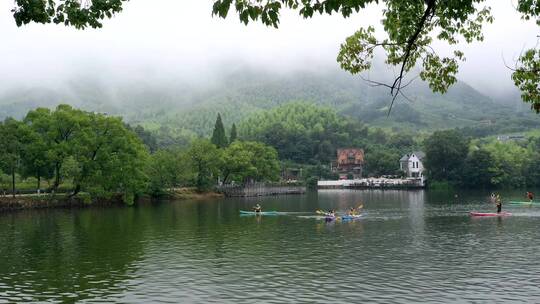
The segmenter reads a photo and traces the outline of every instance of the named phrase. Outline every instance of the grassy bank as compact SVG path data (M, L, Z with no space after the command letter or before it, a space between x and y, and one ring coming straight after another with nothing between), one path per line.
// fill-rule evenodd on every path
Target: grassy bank
M4 212L28 209L57 208L81 208L93 206L129 206L124 203L122 195L117 195L109 197L92 198L88 193L81 193L73 197L66 194L56 193L58 194L30 194L18 195L14 197L10 195L0 196L0 213ZM162 194L159 198L173 200L202 200L223 197L223 194L215 192L199 192L194 188L177 188ZM148 196L138 197L136 203L146 203L151 202L153 198Z
M195 188L191 188L185 187L187 188L178 188L172 189L164 196L169 199L188 200L202 200L223 197L223 194L215 192L210 191L206 192L200 192Z
M122 196L115 196L108 198L91 198L86 194L79 195L72 197L62 194L57 194L53 195L47 194L49 195L20 195L15 197L9 196L4 196L0 197L0 212L4 212L28 209L57 208L82 208L90 206L100 206L125 205L122 200Z

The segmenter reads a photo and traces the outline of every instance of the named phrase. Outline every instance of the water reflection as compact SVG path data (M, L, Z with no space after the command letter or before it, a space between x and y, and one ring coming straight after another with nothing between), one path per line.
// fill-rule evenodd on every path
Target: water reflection
M414 191L350 191L327 190L300 196L230 199L201 202L165 202L136 208L34 211L0 215L0 302L73 301L137 303L141 302L245 303L249 302L342 303L370 302L374 303L463 302L490 302L503 299L533 303L540 295L537 256L540 246L534 240L540 237L540 211L528 208L510 209L516 216L505 218L475 219L468 216L468 210L490 210L485 198L489 193L480 192L460 193L456 202L453 193ZM363 220L327 223L310 215L317 209L334 209L345 211L363 201L366 216ZM249 210L257 201L267 210L279 210L290 213L282 216L239 216L238 210Z

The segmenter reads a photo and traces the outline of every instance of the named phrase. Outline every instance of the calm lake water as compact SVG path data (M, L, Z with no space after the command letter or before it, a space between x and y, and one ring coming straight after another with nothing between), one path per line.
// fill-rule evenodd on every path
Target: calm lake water
M255 217L239 215L239 210L250 208L259 199L228 199L200 202L165 202L129 208L26 211L0 215L0 303L25 302L110 302L127 303L154 302L185 303L361 303L474 302L478 303L509 302L540 302L540 208L504 206L514 216L505 218L470 218L469 210L495 210L486 202L489 192L462 193L456 198L454 194L419 191L349 191L326 190L301 196L269 197L260 199L265 210L286 211L287 215ZM364 201L365 218L352 222L327 223L309 215L317 208L343 210ZM518 199L523 193L503 193L505 198Z

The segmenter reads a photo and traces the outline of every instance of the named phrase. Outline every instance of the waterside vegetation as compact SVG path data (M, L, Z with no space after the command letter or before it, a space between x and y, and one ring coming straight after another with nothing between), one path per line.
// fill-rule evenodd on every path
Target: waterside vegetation
M540 134L532 132L518 140L502 140L496 137L474 137L462 129L436 131L432 133L389 130L371 127L353 118L339 114L331 108L306 102L291 102L271 109L258 111L227 129L219 114L212 134L195 138L184 144L159 145L158 134L146 130L140 126L130 126L117 117L76 109L67 105L60 105L55 109L39 108L32 110L21 120L7 118L0 125L0 186L3 196L29 193L62 193L68 198L85 196L87 200L120 197L127 204L131 204L139 197L146 195L154 196L193 197L213 191L216 185L243 185L258 182L289 182L312 185L321 179L336 179L337 175L331 168L330 163L335 160L336 150L345 147L361 147L365 152L364 176L400 175L398 160L403 154L419 150L426 151L426 175L433 186L444 184L469 188L520 187L538 186L540 182Z

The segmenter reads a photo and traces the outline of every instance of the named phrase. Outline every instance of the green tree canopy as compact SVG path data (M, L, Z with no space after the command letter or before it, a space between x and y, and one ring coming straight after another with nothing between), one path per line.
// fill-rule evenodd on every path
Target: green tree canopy
M207 190L216 182L219 175L219 169L221 165L221 151L216 146L206 139L196 139L187 152L193 172L194 172L195 184L198 190Z
M426 157L424 164L427 170L429 178L438 181L443 181L458 182L462 173L463 166L468 153L468 140L455 130L446 130L444 131L436 131L424 142Z
M193 174L194 174L187 151L178 149L171 149L169 150L159 150L151 155L150 159L147 165L147 170L150 181L150 190L152 194L159 195L173 188L188 185L194 178Z
M484 149L478 149L469 154L469 155L465 161L464 166L463 174L461 183L463 187L474 188L487 188L493 185L493 179L497 170L494 167L494 159L490 152Z
M27 144L25 143L29 140L30 132L26 125L12 118L7 118L4 122L0 124L0 168L11 175L12 181L12 193L15 197L16 189L16 184L15 174L20 167L22 162L22 158Z
M399 167L399 159L402 156L393 149L384 148L382 149L374 149L370 152L366 154L365 159L366 163L365 174L373 176L390 175L397 174Z
M147 152L142 142L133 131L127 128L120 118L75 109L67 105L60 105L53 111L41 107L29 112L24 119L24 125L29 127L35 134L25 155L25 163L39 178L40 174L54 172L54 182L51 189L56 190L65 179L69 178L74 186L72 196L84 190L95 196L117 194L123 194L127 203L132 203L134 195L146 191L146 177L143 171L147 156Z
M227 183L230 179L238 182L257 181L274 181L279 179L279 175L280 169L277 152L274 148L267 146L263 143L253 142L236 141L224 150L222 168L223 182Z
M528 150L523 146L515 142L503 142L496 140L494 140L487 143L483 148L490 152L493 158L494 175L491 182L496 186L501 187L522 187L526 185L526 173L531 159L533 159L534 155L531 150Z
M328 163L335 158L337 148L349 146L360 142L356 139L364 139L367 135L367 128L358 122L339 115L329 108L317 106L309 103L301 102L292 102L273 109L255 114L240 123L239 127L242 138L253 141L259 141L276 148L282 160L291 160L298 163L319 162Z
M45 24L48 23L63 24L67 26L73 26L79 29L83 29L89 26L93 28L101 28L103 18L110 18L116 13L121 12L123 3L128 0L92 0L88 1L74 0L61 0L57 1L47 0L15 0L15 6L12 10L13 15L18 26L32 22Z

